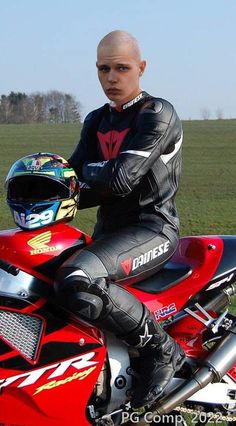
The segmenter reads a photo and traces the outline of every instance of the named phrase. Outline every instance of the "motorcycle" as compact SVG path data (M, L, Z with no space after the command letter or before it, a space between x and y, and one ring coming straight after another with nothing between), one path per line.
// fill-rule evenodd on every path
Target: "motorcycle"
M231 298L236 292L236 236L196 236L182 237L176 252L163 269L151 277L135 284L126 283L125 287L146 305L157 321L161 321L163 327L183 348L187 357L186 363L171 381L160 398L151 406L136 413L130 409L130 400L135 384L135 367L139 361L138 353L110 334L106 334L69 313L56 304L53 289L54 277L60 265L76 251L91 243L91 237L67 223L57 223L35 230L12 229L0 231L0 424L8 426L69 426L139 424L158 423L172 413L190 413L195 424L204 424L209 421L233 423L236 418L236 317L227 310Z

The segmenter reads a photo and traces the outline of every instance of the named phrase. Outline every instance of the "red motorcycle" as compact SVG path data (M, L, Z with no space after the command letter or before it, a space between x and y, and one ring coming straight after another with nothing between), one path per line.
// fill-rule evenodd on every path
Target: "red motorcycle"
M56 304L53 289L54 277L60 265L76 251L91 243L89 236L64 222L58 222L35 229L18 229L0 231L0 424L7 426L47 426L120 425L126 423L158 423L169 413L191 413L193 423L204 424L208 421L224 421L231 423L235 421L236 397L236 328L235 317L226 310L231 298L236 292L234 285L236 278L236 236L195 236L181 238L176 252L169 262L155 275L138 283L125 285L127 289L145 304L157 321L161 321L164 328L183 348L187 356L187 361L169 384L163 395L154 405L145 411L137 413L131 411L129 400L134 386L135 364L138 359L138 352L128 347L112 335L104 333L74 316ZM24 218L14 216L16 223ZM31 218L31 224L36 222L35 217Z

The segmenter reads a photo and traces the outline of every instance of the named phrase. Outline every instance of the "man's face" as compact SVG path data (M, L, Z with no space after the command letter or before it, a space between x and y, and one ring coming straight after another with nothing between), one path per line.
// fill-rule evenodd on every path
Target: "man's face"
M106 96L117 105L121 105L136 97L140 92L139 79L144 71L146 63L143 61L138 60L131 46L122 44L121 46L116 46L112 48L112 46L103 46L98 50L97 67L99 80Z

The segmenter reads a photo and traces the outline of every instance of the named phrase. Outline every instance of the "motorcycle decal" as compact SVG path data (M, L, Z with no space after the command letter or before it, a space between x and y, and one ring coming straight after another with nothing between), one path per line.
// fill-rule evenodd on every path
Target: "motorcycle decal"
M132 258L127 259L124 261L120 263L126 275L129 275L131 271L133 271L139 267L143 266L143 265L148 263L153 260L165 253L168 252L170 246L170 242L166 240L166 242L159 245L135 258L132 261Z
M228 276L210 285L206 290L207 291L211 290L218 287L219 286L224 283L228 283L231 282L234 276L234 272L232 273Z
M46 210L38 214L39 213L33 213L27 214L13 210L14 220L19 226L22 226L26 228L32 229L37 227L40 225L44 226L50 224L53 220L56 211L58 207L58 203L55 203L56 207L55 211L52 209Z
M85 370L82 372L74 373L73 375L61 380L55 381L57 380L54 380L37 388L33 395L35 395L45 390L47 390L54 389L54 388L65 384L77 379L79 380L83 380L84 379L96 369L96 367L90 367L89 369Z
M36 171L40 170L42 166L42 162L38 159L33 159L35 160L30 161L26 167L26 170L31 171Z
M145 327L145 329L144 334L139 336L140 338L140 342L137 346L136 344L136 348L141 348L145 346L146 346L146 345L151 339L153 335L151 334L149 334L148 324L146 322Z
M38 369L33 370L25 373L9 377L0 380L0 389L8 386L16 382L20 381L16 388L19 388L31 385L37 382L44 374L46 372L53 369L53 372L46 378L49 379L61 376L65 374L70 367L74 367L77 371L87 367L95 366L98 362L91 359L97 354L94 352L89 352L89 353L77 356L77 357L54 364Z
M71 214L73 214L73 218L74 217L77 210L76 209L77 201L77 197L75 197L75 198L67 200L62 201L60 206L56 214L55 220L59 220L69 216Z
M108 132L104 134L98 131L97 134L101 149L105 160L108 160L116 158L119 152L122 143L130 128L127 128L120 132L116 130L113 130Z
M177 312L177 309L175 303L171 303L170 305L164 306L160 309L156 311L154 311L154 316L156 320L159 320L164 318L169 315L175 313L173 312Z
M27 244L34 250L30 250L30 254L33 255L55 251L59 250L60 246L59 245L55 246L48 246L47 244L51 241L52 235L51 231L47 231L42 233L31 239L27 241Z

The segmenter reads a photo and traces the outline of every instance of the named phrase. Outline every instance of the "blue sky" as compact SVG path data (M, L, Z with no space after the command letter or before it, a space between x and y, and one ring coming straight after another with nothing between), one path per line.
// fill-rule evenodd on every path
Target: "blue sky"
M98 83L95 65L96 57L96 47L100 39L107 33L115 29L123 29L132 33L140 42L143 59L147 60L148 65L143 77L142 88L156 96L164 97L173 103L182 119L197 119L202 117L202 109L207 108L214 119L217 110L221 110L225 118L236 118L236 0L120 0L116 2L111 0L90 1L70 0L0 0L0 94L8 94L11 90L29 93L39 91L58 90L73 94L81 102L83 115L107 101Z

